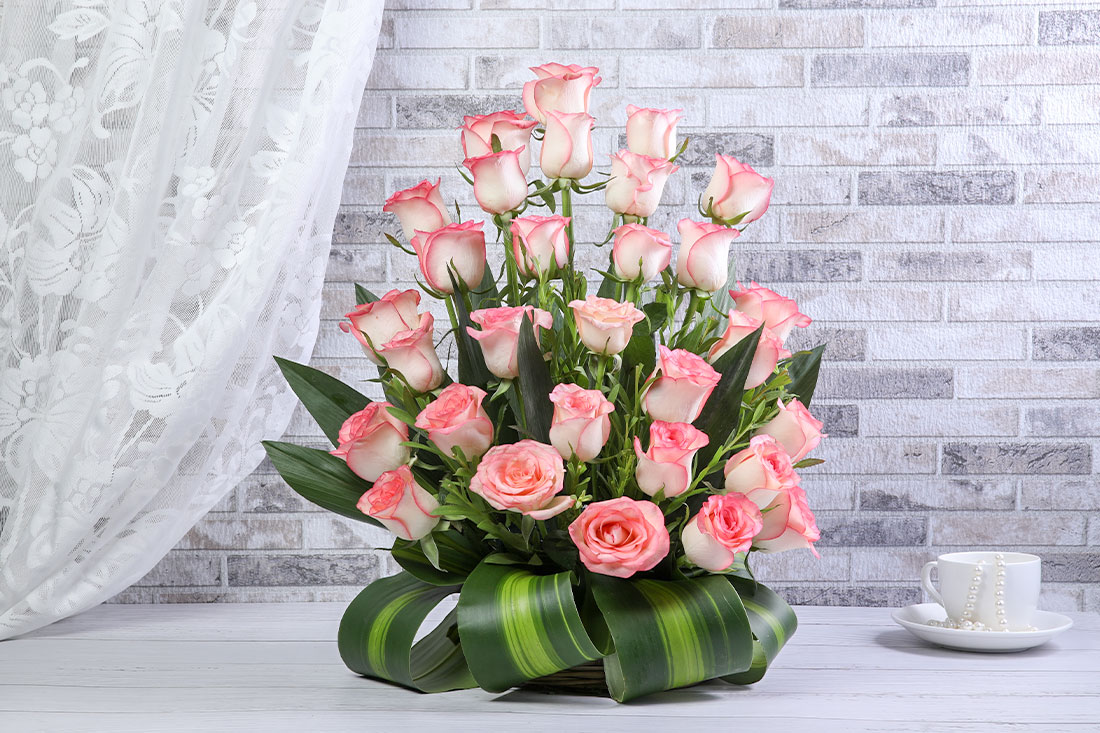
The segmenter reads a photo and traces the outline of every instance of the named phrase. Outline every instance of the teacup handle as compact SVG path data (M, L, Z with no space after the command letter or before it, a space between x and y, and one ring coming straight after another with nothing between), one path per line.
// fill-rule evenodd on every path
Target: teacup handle
M924 565L921 572L921 584L924 589L933 599L936 602L944 607L944 602L942 596L932 584L931 575L932 569L938 567L937 561L933 560Z

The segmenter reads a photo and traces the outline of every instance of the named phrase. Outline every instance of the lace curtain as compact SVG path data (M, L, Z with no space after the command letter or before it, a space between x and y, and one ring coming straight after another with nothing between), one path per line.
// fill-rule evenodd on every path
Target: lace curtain
M284 431L295 403L273 366L272 353L305 361L316 339L324 269L354 128L381 21L382 0L0 0L0 558L0 639L21 634L99 603L140 578L229 490L262 460L261 440Z

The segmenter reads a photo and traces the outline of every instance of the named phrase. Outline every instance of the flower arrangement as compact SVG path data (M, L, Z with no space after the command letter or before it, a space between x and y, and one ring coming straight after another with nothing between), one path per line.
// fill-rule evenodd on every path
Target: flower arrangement
M480 686L490 691L569 678L570 670L594 669L618 701L716 678L742 684L758 680L797 624L790 606L751 576L750 554L812 547L819 535L796 470L821 462L805 457L822 440L821 425L808 411L824 346L793 354L783 346L791 331L811 323L793 301L758 285L740 286L728 264L732 242L768 209L773 182L730 156L718 155L713 178L699 200L700 221L682 219L675 266L670 236L647 225L688 141L676 147L680 111L628 107L627 149L611 154L611 170L586 183L594 165L588 95L600 81L597 68L551 64L533 68L537 77L522 88L527 116L510 111L466 117L460 131L467 179L503 253L499 273L487 263L486 222L451 217L437 180L393 194L383 209L397 216L406 242L389 235L392 244L419 260L422 291L445 304L457 354L457 382L445 371L435 350L436 324L415 290L393 290L379 297L357 285L358 304L341 324L377 366L385 402L372 402L357 390L305 365L277 360L290 384L335 447L328 451L266 441L267 454L290 486L311 502L356 520L379 524L397 535L390 552L403 571L371 583L350 605L340 626L339 645L344 662L357 673L429 692ZM602 246L611 245L606 270L587 275L574 267L573 197L602 191L614 219ZM436 604L455 593L459 602L436 629L414 644L415 632ZM541 179L528 180L533 140L540 140Z

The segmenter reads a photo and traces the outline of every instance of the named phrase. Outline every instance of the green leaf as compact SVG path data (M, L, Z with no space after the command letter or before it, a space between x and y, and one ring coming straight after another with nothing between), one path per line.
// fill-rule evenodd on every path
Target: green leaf
M589 574L594 599L602 612L616 650L604 659L605 675L610 693L615 700L622 702L652 693L685 686L746 671L752 663L753 641L745 609L737 593L724 577L712 575L684 581L636 580Z
M363 304L372 303L380 300L380 298L360 284L356 283L354 287L355 288L356 300L357 304Z
M553 408L549 395L554 386L542 350L535 339L533 323L529 317L525 317L521 320L518 343L518 376L516 380L524 414L524 427L532 439L549 444L549 430L552 422Z
M793 468L806 468L825 463L825 459L809 458L805 458L794 464Z
M458 591L457 586L441 587L425 583L405 572L374 581L353 600L341 620L338 635L338 646L341 657L350 670L362 675L394 683L424 692L438 692L475 687L476 683L470 673L455 631L456 615L453 611L429 634L414 645L415 636L422 622L440 601Z
M598 297L617 299L621 286L617 279L609 276L605 274L597 293ZM609 273L614 273L614 267L613 252L609 254L609 264L606 272Z
M653 335L656 329L649 320L642 320L634 325L631 338L622 354L622 366L620 372L621 378L628 384L632 381L636 367L641 367L643 379L654 370L656 359L656 348Z
M458 326L455 336L458 352L459 383L469 386L475 386L485 389L493 376L486 366L480 344L470 335L467 328L472 326L465 300L459 289L454 273L448 271L455 292L451 297L456 313ZM488 278L492 282L489 268L486 269L483 279Z
M725 576L739 594L745 608L754 639L752 665L748 670L724 677L725 681L737 684L750 684L760 680L785 643L790 639L797 627L797 618L792 608L776 593L762 584L737 576Z
M380 522L358 510L355 505L371 485L353 473L343 460L325 451L277 441L262 441L263 445L271 461L281 476L294 491L309 501L323 508L349 518L382 527Z
M352 414L361 410L372 401L356 390L333 377L314 368L277 357L273 357L291 388L334 446L338 444L338 433L344 421Z
M602 656L590 640L581 621L573 594L571 573L563 572L551 575L537 575L522 567L482 563L470 575L462 588L458 606L459 633L470 669L479 686L491 692L500 692L527 681L598 659Z
M438 560L440 568L436 568L426 556L420 543L396 538L391 549L391 556L404 570L422 581L435 585L460 585L489 550L478 542L452 528L445 531L432 533L439 552Z
M787 392L798 397L804 406L808 407L814 393L818 379L821 360L826 344L821 344L808 351L797 352L788 365L788 369L792 382L787 387Z
M722 376L717 386L708 399L699 417L693 424L709 436L711 442L699 452L698 465L705 466L731 435L738 429L745 383L764 327L762 324L756 331L742 339L726 352L712 365Z

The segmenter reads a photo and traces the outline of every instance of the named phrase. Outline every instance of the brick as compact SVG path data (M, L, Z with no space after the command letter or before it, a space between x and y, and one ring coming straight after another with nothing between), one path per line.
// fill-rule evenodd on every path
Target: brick
M791 282L821 282L856 281L860 279L862 267L860 253L855 251L817 250L780 251L771 250L762 252L735 253L739 263L739 278L764 283Z
M303 531L304 547L311 549L370 549L387 550L393 544L393 536L387 530L368 524L328 513L322 515L309 517L303 520Z
M503 110L513 110L523 112L522 99L515 95L423 95L399 96L396 101L396 124L397 128L416 129L443 129L452 130L461 125L464 116L487 114Z
M945 165L1042 164L1093 164L1100 163L1100 141L1090 128L1051 129L1007 128L987 128L944 130L939 147L939 162Z
M981 291L972 289L949 292L948 319L958 321L1049 321L1053 320L1076 321L1100 321L1100 289L1088 283L1081 284L1049 285L1034 287L1015 285L1010 289L989 287Z
M929 479L883 478L865 482L859 493L859 510L916 511L941 510L962 510L1007 511L1015 508L1016 498L1016 483L1014 479Z
M655 23L650 17L625 17L588 18L564 16L552 16L548 18L549 36L549 47L555 49L681 49L698 48L702 45L703 33L698 19L691 17L666 17Z
M395 25L395 33L401 48L422 48L433 49L456 48L533 48L539 46L539 20L533 17L495 17L481 14L475 17L448 16L445 23L434 17L398 16Z
M1039 12L1039 45L1073 45L1100 44L1100 10L1059 10Z
M830 131L826 135L818 131L809 133L791 132L781 136L779 143L779 158L784 164L798 166L829 165L847 166L852 165L918 165L934 163L936 155L936 140L934 135L912 132Z
M753 572L757 579L770 585L777 582L810 581L846 581L849 577L849 559L846 553L823 553L819 559L808 552L786 552L774 554L759 553L754 555L751 561Z
M370 130L357 130L354 137L350 163L356 165L381 167L433 166L452 166L462 161L461 143L457 135L450 133L443 135L392 135ZM456 119L456 126L462 121Z
M811 85L817 87L872 87L923 86L934 87L967 86L970 69L970 57L963 53L911 53L881 54L821 54L813 58L811 69Z
M1088 511L1100 510L1100 483L1097 479L1067 480L1028 477L1023 480L1021 490L1021 508L1025 510L1075 510ZM1100 526L1094 518L1091 524Z
M931 515L931 529L933 545L966 546L978 545L1001 546L1007 543L1033 545L1080 545L1084 537L1085 525L1084 516L1063 512L1030 512L1026 513L1006 512L997 515L994 521L984 512L951 512ZM1051 580L1046 574L1044 566L1044 579Z
M238 497L234 486L221 500L210 509L210 513L229 513L236 512L238 507ZM0 535L2 537L4 516L0 511Z
M784 211L784 220L789 242L939 242L943 240L943 214L935 210L910 209L901 211L869 209L857 210L803 211Z
M172 551L161 560L140 580L134 586L216 586L222 584L221 560L216 554Z
M896 320L911 321L936 321L942 308L942 299L939 293L927 288L907 290L893 290L897 296L896 300L884 302L878 290L849 287L842 288L834 287L827 290L816 290L809 287L803 287L796 289L792 287L787 295L798 300L803 311L822 321L892 321Z
M823 369L820 375L817 396L830 399L863 399L950 398L952 394L952 373L950 369L921 367L838 367Z
M211 550L226 549L245 549L256 550L279 549L300 549L302 545L302 527L299 521L292 519L207 519L201 521L187 533L177 545L179 549Z
M241 511L248 513L286 514L294 512L313 511L320 512L322 509L304 499L287 486L283 480L276 475L254 474L241 483L242 490Z
M755 133L691 133L688 147L676 162L682 166L707 166L710 170L715 166L715 154L731 155L744 163L754 166L770 166L775 162L774 136ZM618 141L620 149L626 147L625 134L620 134Z
M376 55L366 87L371 90L400 89L404 90L415 89L463 89L467 88L468 70L468 60L466 55L428 55L416 57L416 63L409 63L408 54L390 54L381 52Z
M1023 360L1027 354L1027 332L1021 327L999 325L963 326L939 324L917 325L898 324L884 327L876 327L868 330L868 351L871 361L908 360Z
M1030 408L1026 414L1026 434L1039 437L1093 437L1100 436L1100 404L1077 400L1071 404L1055 406Z
M830 587L809 585L791 586L777 586L773 588L791 605L882 607L901 607L921 602L921 589L911 583L903 587L898 587L879 585L865 586L847 585L836 587ZM800 0L807 3L813 0ZM846 0L853 3L858 0ZM870 3L874 0L863 0Z
M627 120L626 108L630 103L637 106L664 109L681 109L683 115L679 127L679 135L681 139L685 136L694 136L696 131L688 128L709 128L706 109L707 105L706 96L690 89L648 89L643 92L638 90L604 89L602 84L590 97L590 112L597 120L598 127L618 131L624 128ZM597 162L601 164L602 151L597 156Z
M400 224L393 215L379 210L359 210L346 208L339 211L334 222L333 239L333 244L374 243L386 243L385 235L388 231L400 235Z
M622 62L624 67L632 70L633 86L666 88L671 87L698 88L702 87L733 88L777 87L800 87L803 83L803 58L799 55L757 55L708 53L704 56L696 55L682 63L670 63L669 57L652 55L623 57Z
M904 172L861 172L858 177L859 204L863 205L1010 204L1015 202L1016 174L1010 171L945 171L941 172L923 171L908 171Z
M857 441L832 441L826 440L815 449L813 457L824 459L826 463L813 467L813 475L855 474L863 476L868 475L901 473L906 474L933 474L936 469L936 449L933 444L919 441L875 440L866 439Z
M871 516L866 514L837 516L821 514L817 519L821 532L819 547L898 546L922 545L926 543L928 534L928 518L913 515L885 516L881 515Z
M540 65L547 61L544 53L530 53L521 55L479 55L474 58L474 77L475 87L482 90L499 89L507 90L519 99L523 84L536 77L529 67ZM606 89L618 86L618 61L616 56L599 53L584 53L583 65L597 67L602 80L593 96L597 96ZM677 87L686 86L678 83L668 86Z
M719 16L714 22L712 46L716 48L792 48L861 47L863 43L863 19L857 15L831 17L829 23L808 23L796 16L761 16L739 15L735 16Z
M340 244L330 247L328 268L326 272L326 279L331 282L380 282L385 280L386 262L386 250L377 245L354 245Z
M376 170L368 167L349 167L344 179L341 200L341 205L364 205L381 206L387 197L383 181Z
M852 202L851 176L845 171L831 171L815 172L802 169L775 171L776 185L773 191L772 203L783 205L814 205L835 204L846 205ZM700 190L705 189L705 182Z
M1100 122L1100 91L1090 87L1071 88L1051 89L1046 91L1043 98L1043 118L1049 124L1096 124Z
M590 10L610 10L615 8L615 0L480 0L478 7L482 10L512 9L577 11Z
M868 279L874 281L981 282L1031 280L1032 256L1031 251L1021 250L999 251L978 250L937 252L907 250L900 252L874 252L869 255Z
M935 558L931 553L915 551L911 549L900 551L877 548L873 551L853 550L851 560L851 576L853 581L902 580L914 580L919 578L923 564Z
M378 577L379 556L373 553L337 554L228 555L227 561L229 586L300 586L323 585L363 585Z
M824 422L824 432L831 438L845 438L856 437L859 432L859 405L823 405L815 404L813 412L816 417Z
M866 333L863 329L829 328L815 324L806 329L796 329L788 338L786 345L792 351L811 348L820 343L826 343L825 358L829 363L837 361L861 361L865 359Z
M779 8L818 9L876 9L933 7L937 0L779 0Z
M1100 51L1091 49L1085 50L1045 49L1039 50L1012 49L1003 51L986 51L976 56L974 63L974 78L978 85L1002 85L1007 84L1044 86L1094 84L1100 69Z
M710 120L712 126L741 128L750 127L768 128L781 127L833 127L848 126L861 127L867 124L869 109L869 100L866 94L842 91L816 92L811 95L802 89L792 90L782 89L769 93L768 104L761 104L757 92L736 90L722 93L710 100Z
M1100 397L1100 369L1091 369L1024 367L1000 367L982 366L978 367L959 367L956 371L956 388L959 398L1012 399L1072 398Z
M1043 257L1037 258L1035 265L1035 276L1037 280L1088 281L1095 281L1100 270L1100 250L1087 243L1083 243L1077 247L1067 248L1043 247Z
M1043 104L1041 95L1028 89L1006 89L986 90L969 88L964 91L956 90L923 91L919 93L894 93L884 96L879 104L876 119L879 126L892 127L956 125L1036 125L1040 123Z
M851 511L855 509L858 490L855 482L848 480L820 475L812 467L799 470L803 487L807 492L814 511L823 511L834 510ZM820 405L815 405L815 411L819 411Z
M1032 203L1100 203L1100 172L1086 168L1071 168L1029 170L1028 174L1022 177L1022 203Z
M391 126L391 98L385 95L369 94L364 94L356 124L357 128L385 128Z
M867 436L896 437L925 437L1014 436L1018 434L1019 412L1015 406L1000 404L989 404L984 402L922 400L913 402L896 402L863 404L860 409L863 415L863 434Z
M389 0L386 6L387 11L410 10L430 10L453 9L468 9L472 7L472 0ZM482 7L486 6L484 0L483 0Z
M960 46L971 47L992 45L996 46L1029 45L1031 41L1033 14L1025 9L1013 9L1001 10L984 9L972 11L940 11L932 13L882 13L869 15L867 32L871 47L890 47L913 48L925 46Z
M1040 361L1100 361L1100 327L1036 327L1033 334L1033 359Z
M1081 610L1083 589L1062 585L1054 585L1049 583L1040 589L1039 608L1043 610L1059 612L1076 612Z
M958 475L987 474L1044 474L1088 474L1091 470L1092 462L1091 447L1083 443L1053 443L1019 442L972 443L950 442L943 445L942 469L945 474Z

